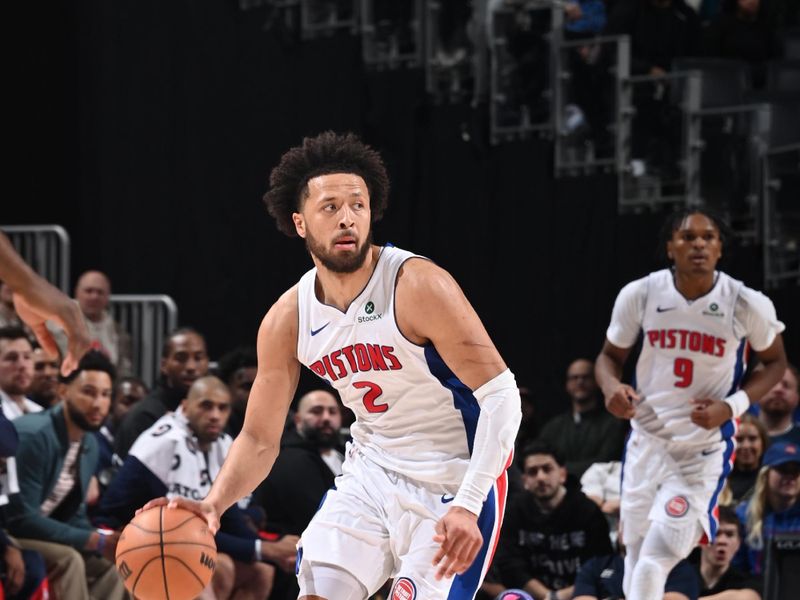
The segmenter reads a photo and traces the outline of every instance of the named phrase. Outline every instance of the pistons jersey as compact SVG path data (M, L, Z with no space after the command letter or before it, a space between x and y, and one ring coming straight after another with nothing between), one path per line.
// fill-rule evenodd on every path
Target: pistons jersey
M322 303L315 294L316 268L307 272L298 283L299 325L297 355L300 362L337 389L344 404L356 414L356 420L350 430L356 449L383 467L418 481L453 486L460 485L467 468L480 409L470 389L454 376L432 345L418 345L406 339L399 329L396 320L395 292L398 273L405 261L421 257L388 245L382 248L370 280L345 311Z
M634 386L641 399L632 422L633 428L666 439L690 443L708 443L731 438L735 432L734 423L730 420L717 430L707 430L691 423L692 399L723 399L738 390L746 367L748 346L757 351L766 350L785 327L777 318L774 306L766 296L721 272L715 273L715 284L707 294L695 300L687 300L675 287L672 270L664 269L628 284L619 292L606 338L620 348L631 348L641 333L642 347L636 366Z

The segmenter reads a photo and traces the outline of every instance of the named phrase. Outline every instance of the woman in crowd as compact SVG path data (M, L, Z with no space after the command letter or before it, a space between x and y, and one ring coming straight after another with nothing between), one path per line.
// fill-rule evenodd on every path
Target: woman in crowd
M734 467L728 478L728 485L732 494L732 500L735 505L749 498L756 482L764 453L769 444L769 437L763 424L755 417L749 413L742 416L739 428L735 437L737 446Z

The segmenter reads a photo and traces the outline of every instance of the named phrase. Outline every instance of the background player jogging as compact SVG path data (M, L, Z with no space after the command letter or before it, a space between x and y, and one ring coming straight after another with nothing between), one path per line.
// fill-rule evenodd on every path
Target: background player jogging
M370 225L381 217L387 205L389 181L380 156L353 136L327 133L306 140L286 153L272 173L265 203L283 234L302 237L315 265L269 309L258 332L258 374L251 391L244 425L206 499L201 504L175 498L171 503L199 512L215 532L222 512L264 480L276 458L287 411L303 364L333 385L356 416L342 474L300 539L298 567L301 599L362 600L377 591L388 578L394 578L393 597L412 599L474 598L493 555L505 504L505 475L521 416L519 395L514 379L453 277L430 261L394 247L373 245Z
M736 418L780 380L787 366L781 334L785 326L777 319L774 306L767 297L715 269L722 253L722 223L698 209L674 214L665 225L666 252L674 267L655 272L626 285L617 296L604 346L596 362L596 377L604 393L607 408L618 417L633 420L624 458L621 509L622 533L626 547L624 590L627 598L638 600L662 599L667 574L705 536L715 538L717 497L732 466ZM621 384L622 368L641 331L643 348L637 362L634 385ZM744 386L739 390L749 343L764 367L753 372Z

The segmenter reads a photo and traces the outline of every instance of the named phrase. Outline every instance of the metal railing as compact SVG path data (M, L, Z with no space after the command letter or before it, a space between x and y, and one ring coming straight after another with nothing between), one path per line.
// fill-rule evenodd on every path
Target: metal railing
M178 312L176 304L170 296L162 294L139 295L135 294L111 294L109 309L115 320L131 335L132 349L132 370L139 375L149 386L153 386L158 379L160 373L161 351L164 342L170 333L177 328Z
M70 240L69 235L65 229L59 225L48 224L46 225L0 225L0 229L5 232L21 257L41 276L64 292L69 294L70 276Z

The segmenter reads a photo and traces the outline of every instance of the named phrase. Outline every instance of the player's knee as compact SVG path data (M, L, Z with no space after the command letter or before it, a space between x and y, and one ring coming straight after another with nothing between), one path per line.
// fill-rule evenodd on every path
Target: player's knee
M658 535L661 541L661 547L665 550L660 554L670 555L674 562L673 566L679 561L687 556L697 544L702 534L702 529L698 523L693 523L684 525L677 527L673 527L663 523L653 523L654 533Z
M348 571L336 566L302 560L298 576L300 590L299 600L362 600L369 596L368 592L358 579Z

